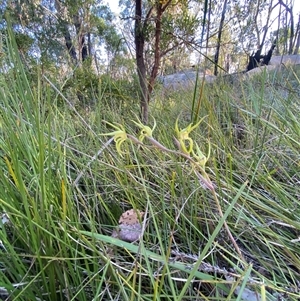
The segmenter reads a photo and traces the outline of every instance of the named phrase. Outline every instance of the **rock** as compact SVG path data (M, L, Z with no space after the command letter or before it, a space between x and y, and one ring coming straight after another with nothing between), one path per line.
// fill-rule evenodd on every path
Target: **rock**
M191 87L195 85L197 76L197 72L189 70L190 71L184 71L173 74L162 76L161 76L157 79L162 83L164 88L169 89L177 90L178 89L183 89ZM206 82L210 83L215 82L213 81L217 78L213 75L209 75L205 74L204 76L203 72L198 72L198 81L200 82L204 78Z
M252 76L252 75L264 72L265 70L268 71L273 70L279 67L276 65L266 65L264 66L258 67L251 70L245 73L246 76Z
M288 65L296 65L300 64L300 55L298 54L294 55L289 55L277 56L273 56L270 61L269 66L272 65L279 65L283 64Z
M240 72L232 74L228 74L220 77L223 79L231 81L233 82L239 79L243 79L245 80L255 74L258 74L266 70L267 71L273 70L277 68L282 65L296 65L300 64L300 55L285 55L281 56L273 56L270 61L268 65L263 66L255 68L245 73L244 72ZM172 74L158 77L158 81L162 84L165 89L172 90L186 89L194 86L196 82L197 75L197 71L191 70L187 70ZM204 70L198 72L198 81L201 82L203 78L208 83L214 83L217 77L209 74Z

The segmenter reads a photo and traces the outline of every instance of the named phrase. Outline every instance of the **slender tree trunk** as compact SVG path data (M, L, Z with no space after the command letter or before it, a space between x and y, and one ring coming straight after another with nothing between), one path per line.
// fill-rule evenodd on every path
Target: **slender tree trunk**
M144 55L144 47L145 43L142 19L142 0L136 0L135 21L135 39L136 55L137 71L141 90L140 97L141 118L143 123L148 124L148 94L146 74L146 69Z
M139 79L141 90L141 98L140 102L141 110L141 117L142 121L146 124L148 123L148 109L150 97L153 90L154 84L157 77L161 59L162 55L160 46L161 42L161 38L162 26L161 22L163 13L172 2L172 0L162 1L156 1L155 5L151 7L143 21L142 20L142 0L136 0L135 21L135 39L136 55L137 71ZM154 62L149 79L149 83L147 83L147 79L145 61L144 53L145 39L145 31L148 27L148 23L154 11L156 12L155 21L155 33L154 58Z
M80 17L78 13L75 13L73 17L73 22L76 30L78 45L78 49L80 62L83 62L86 58L86 49L84 49L85 45L85 41L84 34L82 30L82 22Z
M82 62L83 62L87 59L89 55L88 52L88 48L85 42L85 38L84 34L82 34L81 39L81 46Z
M291 15L290 16L290 35L287 49L288 53L288 54L292 54L293 52L294 33L294 21L293 10L293 6L290 7L281 0L279 0L280 5L282 5L286 10L287 14ZM288 22L287 17L286 18L286 30L288 33L288 29L287 26Z
M259 50L259 48L261 52L261 43L260 33L260 29L258 25L259 23L258 24L259 9L261 5L261 1L259 0L257 4L256 5L256 9L254 17L255 26L255 30L257 38L257 50Z
M273 8L273 0L272 0L270 4L269 3L269 8L268 12L267 19L266 23L263 29L264 29L264 31L262 39L260 43L260 45L259 49L262 49L265 42L266 36L269 29L269 24L272 11L278 4L276 4Z
M218 74L218 67L219 55L221 43L222 33L225 17L226 10L227 6L228 0L225 0L223 4L223 8L219 28L217 40L217 44L216 51L214 59L214 75L217 76Z
M92 48L92 43L91 34L92 33L88 32L87 37L88 43L87 41L88 45L88 55L92 57L92 51L93 53Z
M154 56L154 64L151 73L148 86L148 103L149 103L152 91L153 91L155 81L158 74L158 72L160 65L161 53L160 49L161 33L162 28L161 27L161 22L163 10L162 9L162 5L159 1L157 5L156 4L156 9L157 13L155 23L155 35Z
M300 46L300 15L299 15L297 27L295 35L295 42L293 54L298 54Z
M68 50L70 56L74 64L77 64L78 60L75 48L72 41L71 36L67 27L67 25L64 25L64 30L63 28L64 35L66 46Z
M74 64L77 64L78 60L75 48L69 31L67 22L64 20L65 12L65 8L61 6L61 5L60 1L56 0L55 3L55 7L58 12L59 12L60 18L60 23L64 37L66 46L69 54Z

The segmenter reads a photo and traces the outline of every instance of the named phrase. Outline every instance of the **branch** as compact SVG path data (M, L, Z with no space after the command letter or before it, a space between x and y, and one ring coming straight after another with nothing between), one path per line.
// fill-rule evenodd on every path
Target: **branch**
M148 26L148 22L150 19L152 15L154 8L154 6L152 6L149 10L146 16L144 21L143 30Z
M177 41L175 43L172 47L167 49L163 52L161 53L161 57L165 56L166 54L175 49L175 48L185 44L186 45L190 46L194 48L194 45L198 45L195 43L193 43L195 39L195 37L194 37L190 40L184 40L186 39L179 37L181 36L174 35L174 34L170 32L169 34L173 36L176 39L181 40L181 42Z
M183 40L182 42L178 43L180 42L174 43L176 44L171 47L167 49L163 52L161 52L161 57L162 57L164 56L178 47L185 44L185 43Z
M172 0L168 0L165 5L162 6L161 10L163 13L170 4L171 4Z

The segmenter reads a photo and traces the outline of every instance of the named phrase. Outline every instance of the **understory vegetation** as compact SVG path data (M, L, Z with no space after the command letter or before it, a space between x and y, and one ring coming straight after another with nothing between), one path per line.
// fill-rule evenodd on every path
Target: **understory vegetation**
M42 71L37 68L33 82L19 56L13 39L10 39L7 72L0 74L1 147L0 202L2 216L0 262L0 295L3 300L268 300L299 300L300 288L300 135L300 69L289 67L259 74L252 78L237 79L232 84L221 79L213 84L204 84L193 90L164 91L158 86L150 106L149 128L138 121L139 102L135 95L136 89L125 82L122 93L122 83L106 80L106 89L93 89L91 105L75 105L69 95L76 95L77 91L63 91L55 81L44 76ZM142 233L140 240L132 243L126 242L112 236L121 214L131 209L137 209L145 213L141 219ZM179 140L178 133L184 143L179 149L174 137ZM193 129L188 125L192 123L198 126Z

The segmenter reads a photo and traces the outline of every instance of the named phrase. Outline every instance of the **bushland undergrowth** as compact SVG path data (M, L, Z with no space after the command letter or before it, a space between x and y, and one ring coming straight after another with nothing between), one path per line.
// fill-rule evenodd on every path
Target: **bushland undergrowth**
M300 176L299 69L288 68L275 74L264 73L239 84L237 89L231 84L204 85L201 98L192 91L178 91L157 95L151 106L150 130L156 121L156 128L149 133L139 122L132 106L113 104L114 98L110 96L111 106L107 106L107 100L100 92L96 103L89 111L74 106L52 81L37 72L35 86L28 81L25 68L18 56L14 40L9 37L6 64L11 67L0 75L1 146L0 203L3 224L0 232L1 246L0 296L5 300L299 300L300 282ZM145 211L142 234L139 241L129 244L111 236L121 214L131 208ZM191 111L193 98L199 106L197 120L203 120L191 132L188 127L196 111ZM174 144L174 136L178 140L178 130L182 133L183 145ZM141 128L145 136L143 142L139 141ZM118 130L112 138L104 135ZM63 99L65 105L56 104ZM212 185L205 185L205 179Z

